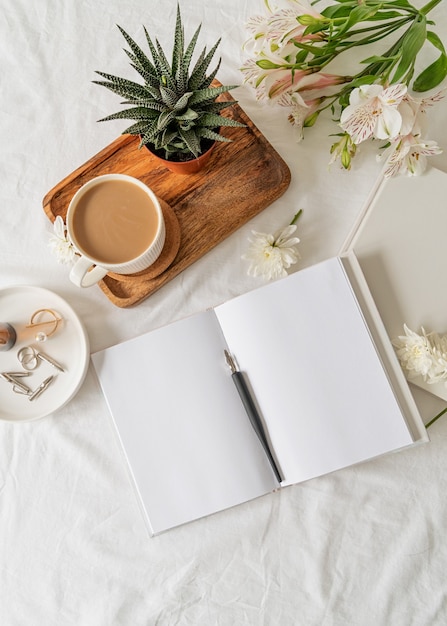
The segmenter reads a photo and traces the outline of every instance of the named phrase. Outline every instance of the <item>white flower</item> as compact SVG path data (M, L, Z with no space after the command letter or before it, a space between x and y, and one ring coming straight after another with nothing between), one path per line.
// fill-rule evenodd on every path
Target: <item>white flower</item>
M427 157L442 153L442 150L435 141L427 140L423 138L426 126L426 109L442 98L442 91L429 98L423 99L416 99L407 94L403 99L398 109L402 116L402 125L399 135L393 139L385 152L377 158L387 157L387 166L384 173L385 177L403 174L410 176L419 175L425 171L427 164Z
M381 156L387 156L387 166L384 173L384 177L390 177L399 174L404 174L408 176L416 176L421 174L425 171L427 164L427 157L439 154L443 151L436 142L419 138L410 134L405 137L399 139L391 144L388 150Z
M299 93L295 92L296 93L283 93L278 99L278 104L281 106L288 107L290 111L288 119L292 125L295 141L300 142L304 137L304 132L303 134L305 120L312 111L309 104L307 104Z
M256 15L249 18L246 24L246 29L251 35L251 39L244 43L244 49L250 48L253 53L258 53L265 49L282 48L284 44L296 38L303 41L307 39L311 40L315 38L313 35L303 36L306 28L297 21L297 15L311 15L318 19L322 17L321 14L314 10L310 4L304 0L300 2L293 0L289 0L287 8L271 7L266 3L269 14L265 15Z
M66 227L61 216L57 216L53 224L54 232L50 237L49 243L48 245L57 258L58 262L65 264L67 264L73 261L75 256L75 252L72 244L68 239L66 235Z
M249 239L250 245L247 253L241 257L249 262L248 275L261 276L267 280L276 279L287 275L286 270L293 264L297 262L300 257L299 253L296 247L300 240L296 237L292 237L297 227L294 223L272 234L262 233L252 230L253 238Z
M409 379L413 378L419 375L429 384L437 383L442 380L446 381L447 386L447 335L441 336L435 333L431 333L427 334L423 328L421 328L421 335L411 330L404 324L405 336L400 336L393 343L401 365L406 374Z
M422 336L409 329L404 323L405 336L399 336L394 343L396 349L396 353L403 369L411 376L421 375L425 379L429 373L433 365L433 357L430 343L425 333L424 329L422 329Z
M437 382L441 380L447 380L447 335L440 336L435 333L430 333L429 338L432 349L435 366L430 373L430 380L427 382Z
M417 135L423 134L427 126L426 119L426 115L427 110L443 99L446 89L444 89L427 98L416 98L407 93L398 108L399 112L402 114L403 122L400 134L403 135L410 133Z
M376 84L372 84L353 89L350 95L349 105L343 110L340 120L340 125L345 132L349 133L354 143L358 144L369 138L387 139L395 137L400 133L402 122L402 117L398 110L399 105L407 92L407 87L403 84L395 84L385 88Z

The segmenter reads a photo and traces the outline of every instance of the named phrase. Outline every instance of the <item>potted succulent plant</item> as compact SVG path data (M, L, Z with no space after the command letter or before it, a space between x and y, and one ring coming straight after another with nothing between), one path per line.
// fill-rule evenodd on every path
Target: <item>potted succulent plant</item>
M197 28L190 42L186 45L180 10L177 5L177 12L171 65L158 41L153 42L146 29L144 29L151 59L145 53L122 28L118 26L130 49L125 51L133 67L143 80L143 84L102 72L96 71L104 80L94 82L125 98L123 104L132 106L99 120L131 119L135 122L122 133L141 136L140 147L146 146L154 155L165 160L166 166L177 172L179 165L186 164L187 173L198 170L206 159L205 154L216 141L230 141L219 132L222 126L244 126L240 122L219 114L223 109L231 105L231 101L220 102L215 100L219 95L233 89L238 85L212 85L220 65L220 59L214 70L206 74L220 40L207 52L205 47L191 68L192 59L201 26Z

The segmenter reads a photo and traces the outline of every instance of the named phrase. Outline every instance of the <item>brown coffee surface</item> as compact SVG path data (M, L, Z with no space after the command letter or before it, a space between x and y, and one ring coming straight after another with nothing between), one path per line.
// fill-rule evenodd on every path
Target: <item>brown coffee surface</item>
M136 258L144 252L154 240L158 227L158 216L154 205L151 199L145 191L132 182L119 180L110 180L99 183L86 191L79 201L73 214L72 225L72 234L78 248L88 256L100 262L107 264L115 264L124 263Z

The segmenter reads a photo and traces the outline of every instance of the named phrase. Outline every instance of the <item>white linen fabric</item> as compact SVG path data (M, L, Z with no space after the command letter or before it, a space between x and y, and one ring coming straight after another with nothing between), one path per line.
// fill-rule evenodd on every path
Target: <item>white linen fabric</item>
M149 539L111 427L105 402L91 368L80 391L69 404L52 415L32 423L0 423L0 623L4 626L278 626L429 626L446 624L447 510L447 417L430 428L431 442L283 490ZM58 182L117 137L125 127L119 121L96 124L96 120L119 109L119 98L92 83L95 69L132 77L117 23L143 43L142 23L168 47L173 33L176 0L0 0L0 178L1 182L0 285L39 285L55 291L69 302L85 323L93 352L215 305L262 284L248 275L242 258L251 229L269 232L286 225L300 207L304 209L298 228L302 258L294 271L338 253L380 172L373 144L362 146L350 172L327 166L334 125L328 116L307 132L303 143L295 144L283 110L257 102L251 89L243 85L233 92L239 103L291 168L292 180L287 193L149 299L127 311L114 306L97 287L82 290L69 283L67 267L57 263L47 244L52 228L42 209L42 198ZM201 43L210 46L222 36L220 82L240 84L246 18L264 11L263 0L211 0L207 3L181 2L187 35L202 21ZM430 136L447 149L444 101L430 111ZM421 390L414 392L426 422L444 406L441 401ZM444 2L431 14L446 44L447 10ZM446 152L431 162L447 172ZM299 408L299 380L291 391ZM436 54L429 48L423 53L427 59ZM437 268L442 289L443 268Z

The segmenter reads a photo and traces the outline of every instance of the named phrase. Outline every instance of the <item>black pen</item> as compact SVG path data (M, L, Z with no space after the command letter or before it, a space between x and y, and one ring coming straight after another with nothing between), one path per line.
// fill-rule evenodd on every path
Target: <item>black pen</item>
M270 463L277 480L281 483L283 479L271 452L261 418L242 373L238 368L235 361L228 351L224 350L226 360L230 368L232 378L253 428L257 435L262 445Z

